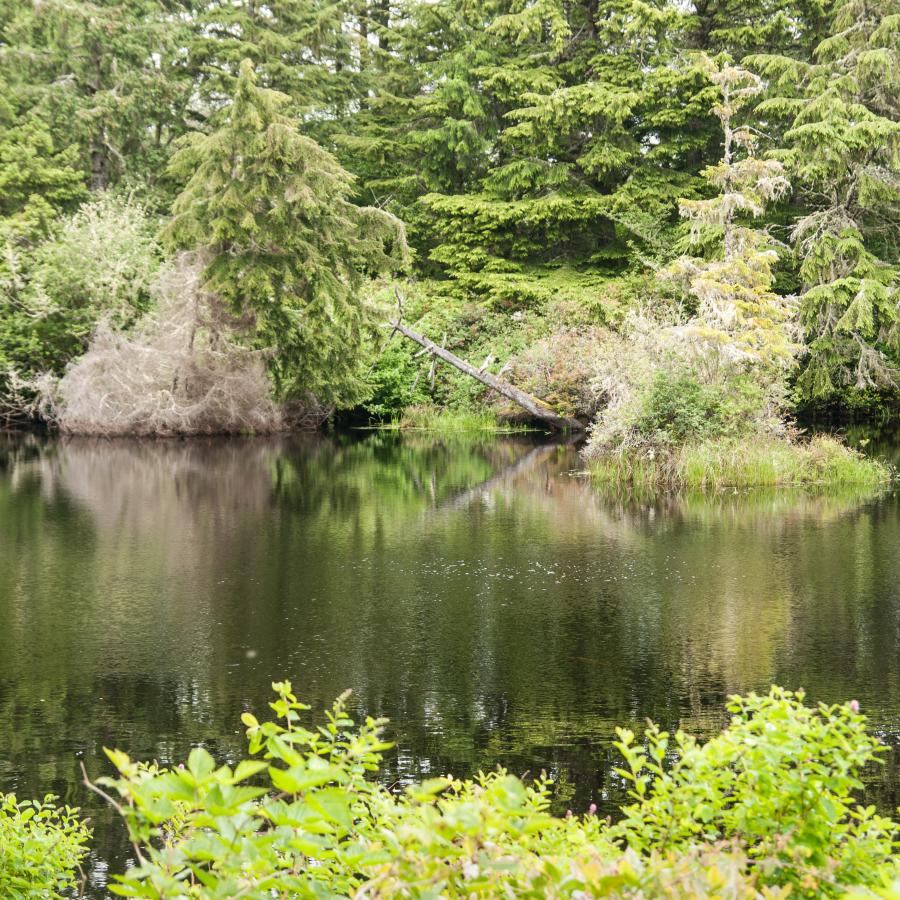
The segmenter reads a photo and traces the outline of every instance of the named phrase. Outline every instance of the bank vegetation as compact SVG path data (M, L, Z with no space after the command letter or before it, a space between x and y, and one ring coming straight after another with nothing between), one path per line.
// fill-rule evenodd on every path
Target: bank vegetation
M788 0L691 5L669 0L475 4L455 0L351 5L310 0L257 7L179 0L177 16L153 3L13 3L0 15L0 186L0 413L7 424L48 424L63 431L106 435L262 432L319 425L337 413L377 423L422 418L424 407L481 417L518 413L509 403L523 402L554 427L590 431L588 455L598 473L660 469L659 481L693 481L697 464L726 468L730 446L773 447L765 482L829 477L841 452L796 440L794 418L825 410L878 418L896 408L900 346L900 122L897 0L837 0L824 6ZM710 416L705 428L682 429L658 404L680 392L682 403ZM840 478L872 472L847 451ZM404 328L420 342L393 335L402 293Z

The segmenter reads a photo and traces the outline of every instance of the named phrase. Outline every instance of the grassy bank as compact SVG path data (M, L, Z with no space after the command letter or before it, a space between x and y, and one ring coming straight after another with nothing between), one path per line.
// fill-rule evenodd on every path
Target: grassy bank
M439 434L474 433L497 434L524 432L530 430L526 426L501 419L490 410L456 410L424 405L409 407L397 418L382 427L390 430L411 431L426 431Z
M795 442L784 439L762 438L751 440L717 439L667 450L608 453L589 460L589 470L594 483L607 486L626 485L639 489L660 488L683 488L706 489L785 486L806 484L875 486L890 481L891 473L887 466L863 455L829 436L818 436L807 442Z

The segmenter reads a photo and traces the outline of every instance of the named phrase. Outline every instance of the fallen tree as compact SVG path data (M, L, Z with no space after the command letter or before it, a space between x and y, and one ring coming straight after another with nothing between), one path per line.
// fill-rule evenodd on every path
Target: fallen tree
M557 415L549 405L506 381L488 372L478 368L405 325L399 317L388 324L390 328L423 347L428 354L440 359L473 378L520 406L534 418L545 422L557 431L579 433L584 431L584 426L577 420Z

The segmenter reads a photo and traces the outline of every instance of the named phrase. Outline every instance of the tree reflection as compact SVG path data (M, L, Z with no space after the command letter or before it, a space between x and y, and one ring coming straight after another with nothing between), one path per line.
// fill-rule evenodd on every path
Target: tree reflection
M95 774L103 768L102 745L123 746L140 756L174 761L199 741L226 755L241 747L240 711L265 708L271 678L287 676L319 707L350 686L359 710L392 717L398 748L388 761L387 776L401 780L445 770L465 774L500 761L520 771L546 768L558 778L558 805L612 803L622 791L610 774L612 728L648 717L703 733L720 725L724 694L779 684L807 687L813 700L860 699L888 735L900 712L900 583L897 557L900 517L895 496L789 490L654 498L604 497L579 475L577 449L520 439L482 440L412 438L377 432L362 436L138 442L6 438L0 445L0 717L5 737L0 754L0 787L30 794L54 789L73 802L88 802L78 786L78 752ZM872 788L884 804L896 800L894 766ZM105 854L124 853L97 810Z

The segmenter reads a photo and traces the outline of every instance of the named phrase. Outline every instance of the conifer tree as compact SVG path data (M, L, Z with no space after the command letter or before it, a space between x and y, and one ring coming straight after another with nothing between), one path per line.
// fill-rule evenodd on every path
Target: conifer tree
M788 122L778 156L785 164L807 207L794 224L792 231L802 285L801 311L809 357L797 384L802 398L824 399L846 389L898 387L897 355L900 350L900 118L900 4L895 0L842 0L835 7L830 36L819 44L810 62L760 54L749 61L772 80L772 96L759 106L760 115Z
M39 3L9 0L6 15L0 19L0 57L9 91L22 115L26 113L43 121L57 146L77 145L80 163L93 190L108 188L128 174L134 183L153 184L159 179L167 161L171 142L185 132L192 87L181 63L185 8L176 0L170 5L152 0L43 0Z
M786 56L803 59L808 58L811 50L827 33L827 0L697 0L693 5L689 35L691 48L709 53L726 52L737 59L756 52L778 53Z
M293 121L279 111L289 98L257 85L251 61L244 60L233 100L220 127L208 135L194 134L172 160L172 171L188 181L175 203L167 237L175 245L204 251L210 258L204 286L230 305L234 312L252 317L256 342L274 350L270 367L282 395L313 395L322 404L350 404L360 398L365 367L364 346L370 319L361 292L366 277L405 265L406 245L402 225L382 210L355 206L349 200L352 178L323 148L299 133Z
M420 260L425 266L436 239L433 213L418 202L425 194L462 195L475 191L487 170L504 112L510 107L503 92L488 80L488 71L509 57L511 44L488 30L498 6L504 8L507 0L474 4L459 0L438 0L432 4L406 0L397 9L382 7L392 18L376 20L375 6L369 15L371 35L368 59L368 94L360 99L359 109L345 119L336 141L345 165L360 176L358 191L364 202L384 202L410 225L410 234L421 251Z
M366 92L361 64L366 56L359 17L354 14L353 4L342 0L248 0L215 0L198 6L191 17L192 35L187 46L187 65L195 80L196 88L213 113L227 103L234 92L242 60L249 58L262 86L283 92L290 98L285 112L304 118L308 129L315 129L319 138L329 133L335 117L341 115Z
M35 117L27 117L6 125L0 117L0 241L12 244L31 243L47 235L50 231L56 216L86 196L85 179L79 165L78 147L72 146L57 148L48 127Z
M691 226L692 243L714 248L712 258L681 258L669 270L682 278L698 304L696 316L688 326L708 351L700 361L717 367L723 363L770 377L778 377L791 364L793 347L788 335L788 301L772 292L773 270L778 254L766 232L752 227L748 221L763 215L766 205L781 198L790 188L780 161L761 159L753 155L757 140L752 129L739 123L739 114L763 88L759 77L725 60L714 62L706 58L705 65L721 97L712 110L721 123L723 138L723 156L720 162L705 169L704 175L717 192L711 198L681 201L681 213Z
M698 187L697 172L712 158L716 141L707 80L690 64L676 64L677 44L683 38L690 19L669 0L599 0L568 4L547 0L540 3L510 2L487 29L501 53L471 72L481 80L482 103L498 113L498 126L481 157L484 172L464 190L434 192L421 199L438 243L430 255L478 298L529 301L539 280L551 276L555 289L582 300L597 289L597 278L644 264L646 257L663 255L677 217L677 199Z

